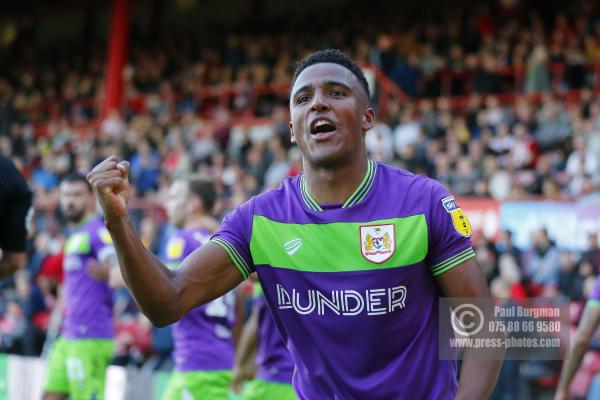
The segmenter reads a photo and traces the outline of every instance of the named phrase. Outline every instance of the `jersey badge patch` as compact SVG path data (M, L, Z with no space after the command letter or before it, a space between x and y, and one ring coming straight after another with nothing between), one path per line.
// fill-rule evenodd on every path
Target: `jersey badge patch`
M361 252L364 258L371 262L379 264L384 262L391 258L395 252L396 248L395 228L395 224L387 224L383 225L368 225L360 226L360 234Z
M458 206L453 196L450 196L442 199L442 204L444 208L450 215L452 219L453 225L456 231L461 235L465 237L469 237L472 235L472 231L470 223L467 217Z
M108 245L113 243L112 240L112 239L107 229L108 228L102 227L98 230L98 235L103 243L103 244Z
M167 244L166 255L168 260L178 260L183 255L184 247L184 239L180 237L176 237L169 240Z

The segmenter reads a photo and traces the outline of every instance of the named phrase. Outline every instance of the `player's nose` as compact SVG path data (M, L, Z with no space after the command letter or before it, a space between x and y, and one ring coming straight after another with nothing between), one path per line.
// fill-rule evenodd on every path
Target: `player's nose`
M316 90L313 96L311 106L311 111L319 111L326 110L330 108L330 106L325 95L324 95L323 91L320 90Z

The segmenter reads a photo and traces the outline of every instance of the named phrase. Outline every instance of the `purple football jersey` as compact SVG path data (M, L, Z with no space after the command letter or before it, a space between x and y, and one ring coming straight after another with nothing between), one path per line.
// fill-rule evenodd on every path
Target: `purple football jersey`
M65 317L62 332L64 337L68 339L103 338L114 338L114 330L112 314L113 300L113 290L109 287L108 282L95 279L88 272L88 266L92 260L103 261L108 257L116 255L110 235L105 227L102 218L96 217L81 224L72 231L65 242L63 266L64 270L65 302Z
M257 355L256 360L258 368L256 375L258 379L287 384L291 384L294 367L294 362L279 332L269 311L259 283L255 283L255 297L253 302L259 314L258 339Z
M173 325L174 352L175 370L180 371L194 371L227 370L233 368L234 353L231 328L233 324L234 294L231 292L211 302L190 311L181 319ZM212 232L201 228L194 228L176 232L167 242L165 257L165 261L170 268L175 268L189 255L209 239Z
M600 307L600 276L597 278L591 293L587 301L591 301L594 305L599 305Z
M453 399L457 388L456 361L439 360L438 299L442 294L435 277L473 257L470 225L454 199L444 187L434 180L399 169L369 161L367 173L359 186L343 205L320 205L310 195L304 175L285 179L279 188L253 198L226 217L220 229L210 240L226 251L243 277L256 270L275 322L296 364L293 383L300 399Z

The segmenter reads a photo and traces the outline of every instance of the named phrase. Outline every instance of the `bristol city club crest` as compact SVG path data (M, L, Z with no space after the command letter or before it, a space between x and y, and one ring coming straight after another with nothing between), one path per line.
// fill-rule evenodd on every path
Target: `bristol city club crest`
M360 226L361 254L368 260L374 263L380 264L386 261L392 257L396 249L395 228L395 224L388 224L384 225L370 225Z

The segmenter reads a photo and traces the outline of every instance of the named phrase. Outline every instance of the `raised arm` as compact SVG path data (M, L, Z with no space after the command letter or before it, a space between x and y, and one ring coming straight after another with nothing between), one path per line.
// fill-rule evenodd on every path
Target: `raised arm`
M165 326L176 321L192 308L210 301L228 292L242 281L242 276L225 251L219 246L212 243L207 243L190 255L177 270L170 270L143 245L132 224L126 208L128 198L131 193L128 178L130 164L125 161L118 162L117 157L109 157L93 169L86 177L91 185L104 212L107 228L112 238L116 250L123 279L143 313L157 326Z
M487 399L494 387L502 364L502 360L486 360L470 358L467 349L463 357L460 374L458 390L455 399ZM459 298L490 298L491 296L483 274L473 258L471 258L436 277L444 296Z

